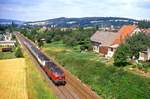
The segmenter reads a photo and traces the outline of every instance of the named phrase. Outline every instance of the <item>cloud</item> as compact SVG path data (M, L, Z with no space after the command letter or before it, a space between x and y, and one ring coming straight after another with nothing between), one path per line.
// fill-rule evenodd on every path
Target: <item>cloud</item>
M148 0L142 0L144 1L140 1L135 4L136 7L137 5L137 7L145 9L150 10L150 1Z
M31 0L25 1L27 0L0 0L0 4L6 5L9 4L9 5L12 4L10 5L23 6L29 6L38 5L36 4L40 3L40 1L42 2L42 0Z
M40 20L52 18L61 17L80 17L99 16L112 16L127 17L140 19L145 18L150 18L150 15L148 15L149 7L150 9L150 4L149 0L145 0L141 1L137 0L95 0L51 0L0 0L0 9L1 15L0 13L0 18L11 18L25 20Z

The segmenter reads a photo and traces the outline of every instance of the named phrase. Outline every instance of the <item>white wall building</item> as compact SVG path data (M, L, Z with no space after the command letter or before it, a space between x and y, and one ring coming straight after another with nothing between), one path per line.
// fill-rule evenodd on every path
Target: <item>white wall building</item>
M15 40L11 40L12 38L12 34L7 32L5 33L7 34L3 34L3 39L4 40L0 41L0 46L6 47L7 46L15 46L16 41Z
M136 25L124 25L118 32L119 35L118 35L112 43L110 47L109 45L108 53L104 56L107 58L109 58L113 57L114 54L118 46L124 42L126 38L131 36L136 33L139 33L140 31L139 27L138 29Z

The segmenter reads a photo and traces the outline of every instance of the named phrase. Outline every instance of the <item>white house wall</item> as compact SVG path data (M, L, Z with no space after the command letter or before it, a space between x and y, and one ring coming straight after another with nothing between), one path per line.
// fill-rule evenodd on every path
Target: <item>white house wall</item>
M147 49L148 55L148 60L150 60L150 48Z
M99 48L100 46L93 45L93 51L97 52L98 54L99 52Z
M143 57L141 51L139 54L139 59L138 60L144 61L145 60L144 57L144 55Z
M109 58L113 57L114 51L111 51L111 48L108 48L108 51L105 57L108 58Z
M133 34L141 32L142 31L138 28L136 28L131 34L130 36L134 35Z

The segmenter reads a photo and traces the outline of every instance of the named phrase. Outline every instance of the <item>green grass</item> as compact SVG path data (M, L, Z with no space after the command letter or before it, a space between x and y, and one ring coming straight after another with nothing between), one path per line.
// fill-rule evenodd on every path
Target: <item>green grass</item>
M125 69L114 67L116 66L109 66L101 62L100 63L101 59L98 56L91 52L85 52L81 53L77 50L72 49L74 48L69 48L59 42L57 43L46 44L44 48L43 48L46 53L55 60L70 71L85 83L91 86L92 89L104 98L107 99L150 99L150 79L134 74L124 70Z
M15 48L11 49L14 51L10 52L4 52L0 51L0 59L9 59L16 58L15 53ZM1 46L0 48L1 50Z
M35 64L31 61L31 59L26 52L24 52L24 56L26 60L27 68L26 67L27 75L27 83L28 95L29 99L56 99L56 97L53 92L52 89L49 88L48 84L49 83L45 81L43 76L42 76L40 72L37 68Z

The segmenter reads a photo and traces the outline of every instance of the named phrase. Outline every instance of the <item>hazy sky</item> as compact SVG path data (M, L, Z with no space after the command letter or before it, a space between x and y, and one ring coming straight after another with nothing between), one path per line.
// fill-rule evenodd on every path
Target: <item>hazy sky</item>
M116 17L125 17L139 19L150 19L150 0L0 0L0 18L11 19L23 20L30 21L41 20L53 18L62 17L83 17L102 16L107 17L111 16Z

